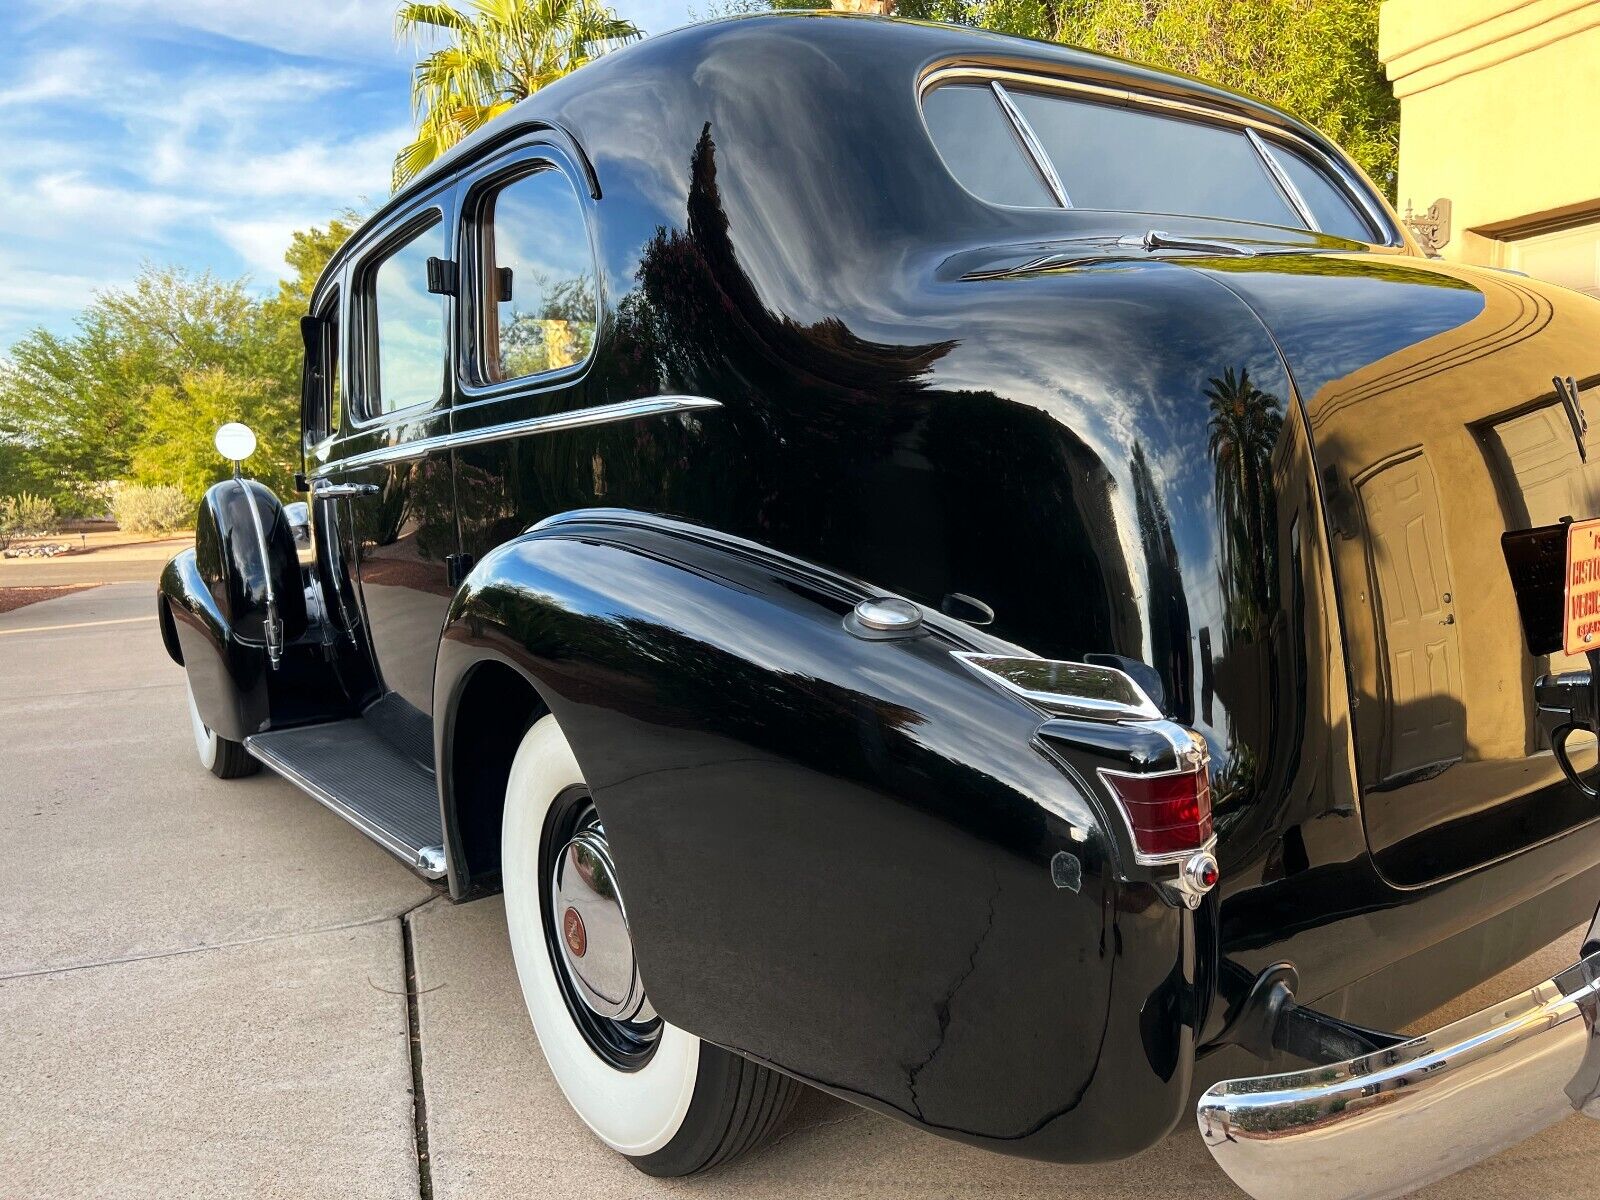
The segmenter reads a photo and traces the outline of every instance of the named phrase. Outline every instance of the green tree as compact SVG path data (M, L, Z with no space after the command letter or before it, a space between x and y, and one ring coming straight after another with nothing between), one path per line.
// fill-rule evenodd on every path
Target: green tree
M217 365L183 371L176 383L155 385L147 397L142 434L131 456L131 476L136 482L153 485L170 484L181 487L189 498L197 503L209 486L233 473L231 465L220 458L212 442L216 428L228 421L243 421L256 433L258 447L243 469L279 494L287 494L292 486L292 472L298 468L298 406L285 401L284 393L269 379L239 375Z
M267 336L259 318L259 306L238 282L222 282L207 273L195 275L180 269L146 266L131 287L94 294L70 336L37 329L24 336L0 362L0 444L8 448L0 460L0 495L26 489L45 491L67 513L96 509L98 486L126 476L145 425L146 407L153 388L176 385L185 372L216 366L251 373L267 358Z
M303 349L299 319L309 313L313 293L322 273L337 251L359 227L363 218L354 210L346 209L330 219L326 225L293 232L284 257L291 272L279 281L277 294L261 303L260 318L264 326L264 343L268 350L263 361L251 366L255 374L273 380L280 391L298 400Z
M210 441L223 420L242 420L255 430L261 444L251 470L274 487L286 487L296 454L301 352L299 323L321 271L361 219L347 210L321 226L294 233L286 253L287 273L274 297L259 302L241 281L227 281L170 267L146 266L130 287L94 294L69 335L37 329L24 336L0 362L0 496L34 491L49 496L68 514L103 511L102 485L122 479L178 484L197 496L205 482L226 472Z
M1379 0L993 0L969 8L969 17L988 28L1072 44L1186 74L1268 102L1317 127L1350 154L1385 192L1393 196L1398 148L1398 105L1377 55Z
M1002 32L1073 45L1185 74L1267 102L1315 126L1345 150L1392 200L1396 184L1399 108L1377 55L1379 0L899 0L896 16L973 25ZM715 15L731 15L758 10L827 7L818 0L713 0Z
M447 43L417 62L413 73L412 104L418 126L416 139L398 154L392 171L396 190L457 142L542 87L588 63L605 42L636 40L642 32L601 0L471 0L471 13L465 13L446 3L414 1L400 4L396 19L397 34L419 40L442 35Z

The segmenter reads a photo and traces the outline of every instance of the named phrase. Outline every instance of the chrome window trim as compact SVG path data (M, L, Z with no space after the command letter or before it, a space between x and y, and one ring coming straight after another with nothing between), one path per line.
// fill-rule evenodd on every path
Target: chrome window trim
M1008 120L1049 191L1062 209L1069 209L1073 207L1068 193L1055 166L1046 153L1035 132L999 80L990 80L989 85L1002 111Z
M1370 244L1402 249L1408 245L1398 227L1376 201L1373 192L1343 164L1289 129L1221 108L1140 91L1051 75L998 68L959 65L937 68L926 73L918 83L918 104L936 87L953 82L1014 84L1035 89L1071 93L1107 104L1162 110L1192 119L1250 129L1288 141L1330 173L1341 189L1349 195L1381 240Z
M578 181L581 173L561 145L535 137L488 159L458 179L460 201L456 209L457 260L461 265L461 295L456 297L457 328L460 350L452 367L458 398L453 408L458 410L518 393L556 387L577 379L590 369L598 356L605 317L604 291L598 242L592 212L596 197ZM577 363L502 380L483 379L481 291L482 244L480 238L465 236L480 229L474 210L486 192L502 188L546 169L559 173L574 193L587 241L595 302L595 333L588 355Z
M1308 229L1321 232L1305 199L1271 152L1271 148L1254 128L1246 126L1244 132L1269 175L1291 207L1297 214Z
M656 415L721 408L721 402L709 398L684 395L663 395L571 410L468 430L450 432L379 448L323 464L319 470L319 477L332 470L348 470L421 458L440 451L493 443L525 436L558 432Z

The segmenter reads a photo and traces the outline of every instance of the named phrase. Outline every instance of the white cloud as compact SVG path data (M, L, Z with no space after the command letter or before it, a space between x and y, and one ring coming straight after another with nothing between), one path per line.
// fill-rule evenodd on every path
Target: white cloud
M281 52L344 60L388 61L409 53L396 45L393 32L395 0L156 0L26 0L40 16L54 11L85 20L123 22L132 27L165 23Z
M8 192L20 202L10 217L8 234L24 232L38 238L57 239L112 237L120 243L139 243L157 241L179 224L207 215L213 207L205 199L192 195L115 186L97 182L81 172L58 172L41 174L25 184L8 184Z
M373 207L388 196L390 173L394 155L412 134L408 125L373 131L348 140L305 140L276 151L236 154L232 152L189 154L185 169L206 179L209 187L217 194L232 196L317 198L334 205L353 204L359 207Z
M104 77L105 57L96 50L79 46L67 46L36 56L18 81L0 89L0 108L81 97L84 80Z
M284 256L294 232L327 223L328 217L324 212L288 216L240 219L217 219L212 224L218 235L245 263L254 283L259 286L283 277L288 271Z
M18 333L40 323L59 330L69 324L71 316L82 310L91 300L96 291L125 284L130 280L32 265L12 255L0 253L0 325Z

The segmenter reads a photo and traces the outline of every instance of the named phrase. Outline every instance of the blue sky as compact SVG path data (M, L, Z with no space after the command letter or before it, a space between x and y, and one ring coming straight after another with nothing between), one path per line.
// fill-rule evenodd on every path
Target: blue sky
M94 290L129 283L144 260L178 264L230 278L247 275L258 293L273 291L289 234L349 207L368 210L386 196L390 161L410 134L409 81L412 47L397 47L391 32L395 0L0 0L0 43L11 48L12 72L0 84L0 118L6 130L0 171L0 353L35 324L65 333ZM652 33L686 24L695 5L684 0L614 0L614 7Z

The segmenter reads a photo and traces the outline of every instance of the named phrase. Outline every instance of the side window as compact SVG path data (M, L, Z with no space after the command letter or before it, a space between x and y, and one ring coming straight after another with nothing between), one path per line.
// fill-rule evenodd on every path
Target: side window
M323 321L324 336L322 353L324 421L323 431L325 435L339 430L342 413L340 343L340 297L336 290L318 315Z
M436 400L442 392L445 356L444 297L428 292L428 258L444 256L443 226L437 216L426 227L417 230L363 273L364 334L369 340L362 356L367 365L364 404L368 417L393 412Z
M341 412L339 345L340 294L335 289L313 313L315 338L307 337L305 348L306 359L302 411L304 442L308 449L338 430Z
M1302 153L1271 142L1265 144L1268 152L1299 193L1318 228L1323 232L1364 242L1372 242L1375 236L1367 220L1359 214L1351 200L1317 167Z
M484 195L477 210L480 241L479 356L481 384L513 380L581 364L592 353L597 322L597 299L593 258L580 198L564 173L553 167L542 167L495 186Z

